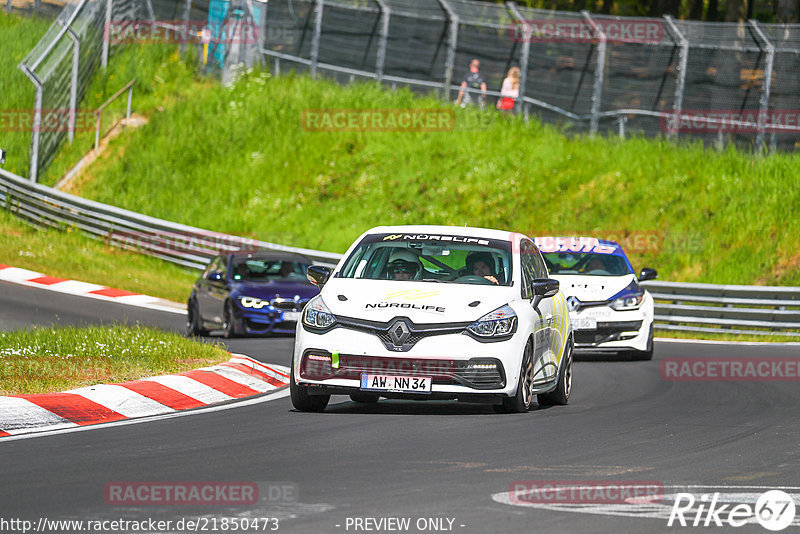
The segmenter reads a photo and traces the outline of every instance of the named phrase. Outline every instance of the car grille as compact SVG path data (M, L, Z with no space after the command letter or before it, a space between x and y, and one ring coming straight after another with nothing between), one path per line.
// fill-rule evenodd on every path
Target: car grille
M388 350L400 352L406 352L424 337L461 333L472 323L456 323L416 324L406 317L396 317L386 322L369 321L347 317L339 317L339 323L342 327L372 334L378 337ZM407 336L402 338L402 342L396 343L392 332L397 330L401 322L407 332Z
M641 328L643 321L625 321L621 322L598 322L596 330L578 330L574 331L574 335L576 346L593 347L606 342L628 339L636 336L621 336L621 332L637 331Z
M362 356L354 355L339 355L339 368L333 368L330 363L330 354L323 351L314 351L304 355L300 373L301 377L313 380L322 380L338 378L343 379L360 380L362 373L417 377L430 376L434 384L453 385L461 385L476 389L499 389L505 387L505 375L501 361L494 358L476 358L468 361L458 360L393 357ZM493 363L495 367L474 367L474 365L486 366Z
M270 301L270 304L275 308L279 309L283 311L301 311L310 299L302 299L298 300L290 299L275 298Z

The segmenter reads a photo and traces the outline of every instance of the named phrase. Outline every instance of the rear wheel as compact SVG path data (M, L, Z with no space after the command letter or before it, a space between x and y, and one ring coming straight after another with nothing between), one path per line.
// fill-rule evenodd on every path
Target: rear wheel
M294 361L293 359L291 368L290 385L290 394L292 403L295 409L304 412L321 412L325 410L330 399L330 395L309 395L307 388L297 385L295 381L295 376Z
M191 337L194 336L204 336L208 334L208 330L203 328L202 321L196 301L192 298L187 304L187 336Z
M532 391L534 374L533 347L530 339L524 349L522 361L516 394L512 397L503 398L501 405L496 406L496 411L503 413L522 413L527 412L530 407L533 396Z
M358 392L356 393L351 393L349 396L352 401L357 403L364 404L369 404L378 403L380 396L376 394Z
M563 357L565 359L561 368L558 381L555 389L548 393L538 395L537 399L540 406L559 405L567 405L571 391L573 366L573 342L571 337L567 343Z

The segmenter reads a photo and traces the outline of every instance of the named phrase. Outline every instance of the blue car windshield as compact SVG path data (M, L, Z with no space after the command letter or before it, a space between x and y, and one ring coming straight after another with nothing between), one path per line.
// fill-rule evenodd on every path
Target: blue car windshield
M602 276L622 276L631 273L623 257L615 255L577 252L550 252L541 254L551 275L579 275Z
M511 243L506 241L465 236L451 236L420 234L371 234L364 238L345 261L338 276L344 278L492 285L507 286L512 284Z
M232 279L236 281L262 281L278 279L288 279L293 280L306 281L306 271L309 265L304 263L292 261L272 260L268 260L256 258L247 258L234 263L232 271Z

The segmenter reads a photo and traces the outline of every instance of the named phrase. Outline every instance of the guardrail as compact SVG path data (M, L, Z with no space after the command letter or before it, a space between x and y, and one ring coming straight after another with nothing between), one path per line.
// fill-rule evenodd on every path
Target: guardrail
M155 218L85 199L38 184L32 183L21 177L0 169L0 206L38 227L78 228L90 236L117 247L150 255L190 268L203 269L210 258L217 254L239 250L267 250L300 253L321 264L334 265L342 258L340 254L292 247L209 231ZM656 329L736 334L775 335L800 337L800 287L722 285L649 281L642 283L656 299L655 317Z
M21 177L0 169L0 206L38 227L64 228L71 227L80 229L90 236L120 248L148 254L185 267L203 269L210 258L218 254L240 250L268 250L304 254L316 263L331 265L339 261L341 254L285 246L243 237L229 235L163 220L85 199L38 184L32 183Z
M655 320L657 329L696 332L710 332L735 334L776 335L800 337L800 287L725 285L648 281L641 284L651 292L655 301Z

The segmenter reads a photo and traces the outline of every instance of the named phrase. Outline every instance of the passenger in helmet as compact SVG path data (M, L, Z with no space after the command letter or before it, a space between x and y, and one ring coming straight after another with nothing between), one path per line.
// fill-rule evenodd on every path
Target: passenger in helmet
M389 278L395 280L411 280L416 279L421 271L422 266L416 254L408 250L399 250L392 253L387 269Z

